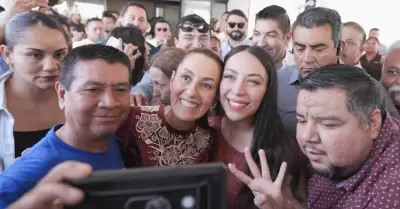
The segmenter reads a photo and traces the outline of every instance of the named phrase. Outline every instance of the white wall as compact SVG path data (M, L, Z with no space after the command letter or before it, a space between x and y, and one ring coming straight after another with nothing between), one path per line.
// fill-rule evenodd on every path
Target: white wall
M372 2L371 0L317 0L320 1L317 5L331 8L335 9L340 13L343 22L354 21L362 25L367 34L370 29L375 27L380 29L381 33L380 41L386 45L390 45L396 40L400 40L400 28L398 22L400 19L400 0L381 0Z
M317 6L321 6L331 8L337 10L340 14L342 18L342 22L354 21L362 25L367 34L371 28L378 27L381 31L381 42L387 45L389 45L396 40L400 40L400 27L398 27L398 22L400 19L400 0L381 0L377 1L367 0L317 0ZM251 35L254 28L255 16L257 12L267 6L275 4L284 7L287 11L292 23L293 23L299 12L299 6L306 2L303 0L230 0L228 3L228 10L236 9L240 9L245 12L249 19L249 35Z

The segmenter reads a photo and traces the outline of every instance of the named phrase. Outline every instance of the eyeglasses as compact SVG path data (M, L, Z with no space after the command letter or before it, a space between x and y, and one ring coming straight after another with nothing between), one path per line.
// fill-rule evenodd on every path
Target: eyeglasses
M204 23L196 24L189 22L188 22L178 25L178 29L179 28L184 32L191 32L195 29L196 29L201 33L205 33L209 32L209 25Z
M243 29L245 25L246 24L242 22L242 23L229 22L228 24L231 29L232 27L232 29L236 27L236 25L237 25L239 29Z
M167 32L168 29L166 28L157 28L158 33L159 32L164 31L162 32Z

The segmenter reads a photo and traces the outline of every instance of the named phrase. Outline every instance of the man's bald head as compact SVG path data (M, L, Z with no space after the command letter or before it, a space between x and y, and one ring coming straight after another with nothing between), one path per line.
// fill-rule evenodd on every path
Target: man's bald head
M400 108L400 41L396 41L395 43L391 45L387 54L382 70L381 82L383 86L387 89L392 99L392 100L396 107Z

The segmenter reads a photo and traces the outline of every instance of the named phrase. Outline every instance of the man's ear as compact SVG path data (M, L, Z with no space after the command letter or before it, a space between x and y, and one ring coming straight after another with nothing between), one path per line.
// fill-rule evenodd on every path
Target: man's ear
M64 110L65 106L66 89L60 82L56 82L55 87L56 92L57 92L59 107L62 110Z

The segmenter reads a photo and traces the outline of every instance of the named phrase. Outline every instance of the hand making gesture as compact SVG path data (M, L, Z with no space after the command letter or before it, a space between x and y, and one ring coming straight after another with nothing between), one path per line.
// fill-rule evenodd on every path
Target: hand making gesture
M254 178L252 178L236 168L233 164L229 164L229 169L234 175L251 189L255 197L254 202L256 206L262 209L276 209L291 208L291 203L288 201L286 201L282 193L282 185L285 178L285 174L287 165L284 161L280 168L277 178L273 181L272 181L266 157L264 150L259 150L259 154L261 167L261 172L252 157L249 149L245 148L244 152L246 160L248 164L251 173Z

